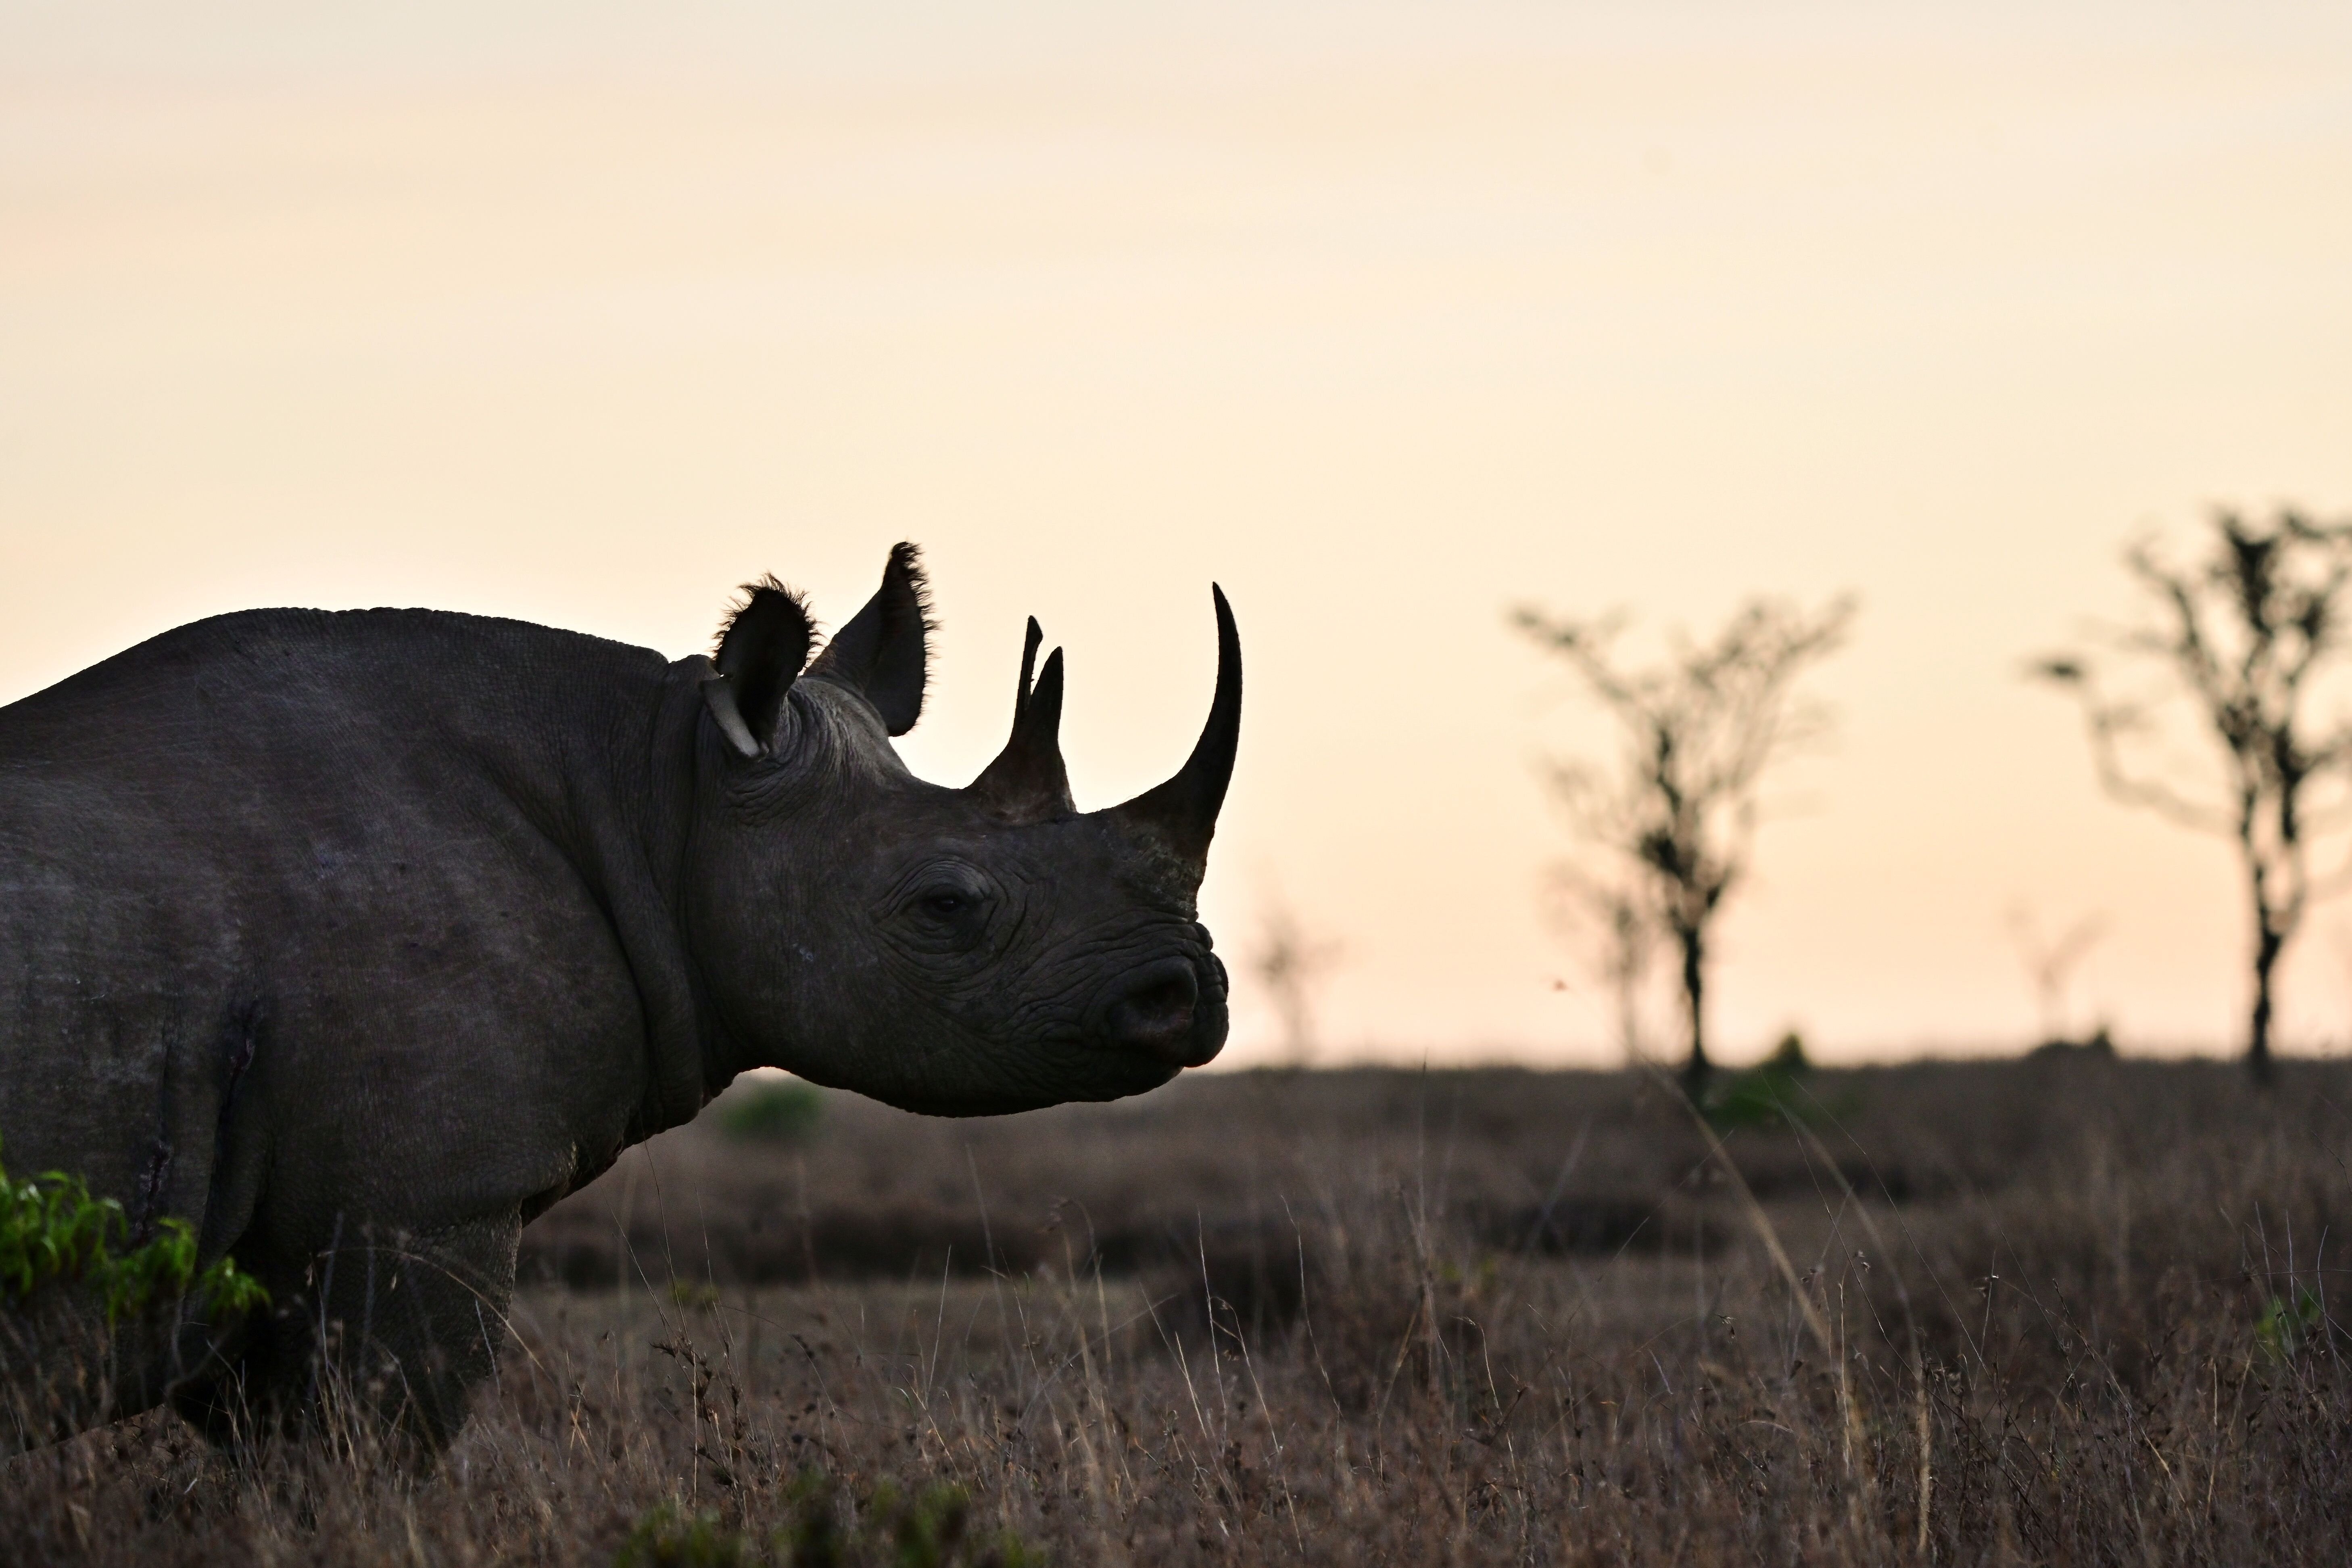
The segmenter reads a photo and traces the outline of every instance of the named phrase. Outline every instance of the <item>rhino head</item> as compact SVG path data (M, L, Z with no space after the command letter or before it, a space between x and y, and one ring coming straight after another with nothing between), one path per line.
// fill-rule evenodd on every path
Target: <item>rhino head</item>
M1029 622L1010 740L970 786L947 788L914 777L890 742L914 726L923 703L929 626L923 575L913 546L894 548L879 590L810 665L811 625L801 599L772 580L752 585L727 625L704 685L713 780L692 830L692 942L740 1065L761 1064L934 1114L989 1114L1140 1093L1215 1057L1227 1035L1226 973L1197 917L1196 896L1234 758L1242 692L1238 637L1223 592L1213 589L1220 664L1210 717L1188 761L1172 778L1125 805L1087 814L1075 809L1057 740L1064 671L1058 648L1037 668L1040 628Z

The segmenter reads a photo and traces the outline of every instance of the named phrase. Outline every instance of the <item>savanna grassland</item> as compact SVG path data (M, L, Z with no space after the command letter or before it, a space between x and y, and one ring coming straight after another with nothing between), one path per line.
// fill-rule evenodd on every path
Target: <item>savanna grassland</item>
M467 1431L430 1474L384 1462L364 1424L332 1419L320 1438L225 1455L154 1415L0 1465L0 1560L41 1563L2342 1563L2352 1560L2352 1343L2336 1307L2352 1206L2352 1067L2287 1062L2267 1093L2230 1066L2066 1057L1810 1074L1734 1085L1710 1129L1671 1090L1634 1074L1364 1071L1208 1075L1130 1102L971 1122L924 1121L846 1097L796 1099L749 1084L541 1219L527 1236L509 1350Z

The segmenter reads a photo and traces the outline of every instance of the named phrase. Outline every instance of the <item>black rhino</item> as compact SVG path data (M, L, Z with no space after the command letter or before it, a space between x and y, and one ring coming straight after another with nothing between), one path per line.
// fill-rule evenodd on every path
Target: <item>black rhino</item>
M1234 755L1242 689L1238 637L1222 591L1214 592L1220 666L1209 721L1181 772L1134 801L1093 814L1074 809L1057 743L1063 668L1030 622L1010 741L965 789L915 779L890 744L921 711L930 622L917 551L897 546L875 596L808 663L813 627L801 599L769 578L746 591L710 656L683 658L523 623L429 611L253 610L183 626L0 710L0 1158L13 1173L63 1168L122 1203L135 1237L172 1215L194 1225L205 1261L230 1253L273 1294L273 1309L216 1324L195 1304L117 1374L102 1403L0 1436L0 1450L165 1401L217 1435L251 1409L299 1422L320 1345L385 1394L386 1413L430 1447L462 1423L468 1388L491 1367L523 1225L650 1134L688 1120L744 1068L769 1065L929 1114L984 1114L1139 1093L1216 1056L1226 1033L1226 978L1194 903Z

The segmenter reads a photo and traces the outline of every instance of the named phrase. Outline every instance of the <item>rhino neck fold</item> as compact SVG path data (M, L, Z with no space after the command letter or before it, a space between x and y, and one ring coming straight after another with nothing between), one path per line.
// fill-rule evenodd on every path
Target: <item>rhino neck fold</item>
M610 693L614 703L584 726L590 750L558 764L559 791L535 790L520 805L562 850L593 896L625 964L637 998L641 1061L615 1065L638 1081L635 1104L617 1108L622 1147L690 1120L729 1079L709 996L687 945L683 900L700 748L715 741L699 689L708 660L694 658L670 664L645 685Z
M693 819L709 770L721 766L725 740L707 720L701 686L709 663L698 656L672 664L646 727L641 774L628 792L634 820L627 842L599 847L598 860L614 931L636 981L643 1008L646 1056L644 1090L629 1122L628 1141L633 1142L689 1120L740 1071L686 938L687 886Z

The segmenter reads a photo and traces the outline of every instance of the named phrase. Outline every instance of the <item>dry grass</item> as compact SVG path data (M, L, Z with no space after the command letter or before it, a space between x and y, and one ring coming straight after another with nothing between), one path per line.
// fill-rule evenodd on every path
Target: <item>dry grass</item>
M1212 1077L1131 1103L982 1123L929 1123L838 1099L802 1146L731 1144L702 1124L665 1138L534 1227L511 1350L466 1435L431 1476L377 1463L361 1427L331 1444L224 1457L156 1416L0 1466L0 1558L43 1562L608 1563L654 1509L686 1561L781 1560L776 1530L800 1531L804 1562L1013 1561L1008 1537L1056 1562L2343 1563L2352 1556L2352 1348L2327 1305L2352 1203L2352 1070L2292 1064L2267 1098L2220 1066L2051 1061L1819 1075L1813 1127L1736 1132L1718 1157L1675 1100L1622 1075L1346 1073Z

